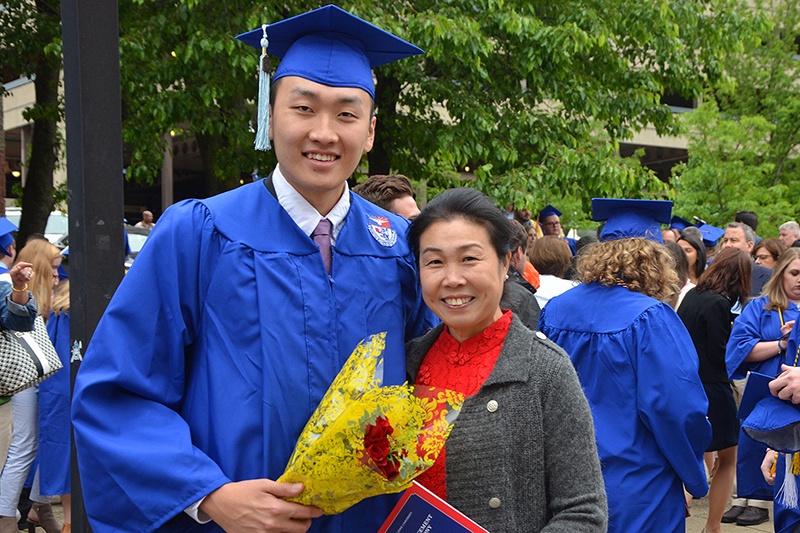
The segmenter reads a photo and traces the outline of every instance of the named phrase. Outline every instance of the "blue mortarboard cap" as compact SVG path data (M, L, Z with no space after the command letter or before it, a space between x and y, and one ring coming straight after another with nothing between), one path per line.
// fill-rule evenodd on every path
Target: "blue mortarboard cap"
M671 218L669 228L673 228L677 229L681 231L687 227L694 226L694 224L683 218L676 215Z
M14 241L13 237L11 233L19 229L9 220L5 217L0 217L0 252L9 257L12 255L8 252L8 248Z
M708 224L703 224L698 227L701 232L704 245L708 247L711 247L716 245L719 238L725 234L725 230Z
M69 246L67 246L59 253L64 256L69 256Z
M336 87L354 87L363 89L374 99L374 87L371 69L404 58L423 53L421 49L333 5L329 5L270 25L266 29L268 41L268 53L282 59L273 79L277 80L285 76L298 76L324 85ZM242 41L260 49L263 30L259 28L236 37Z
M540 211L537 219L541 221L545 218L554 215L556 215L560 217L563 213L553 206L548 204L547 206Z
M58 272L60 282L61 281L65 280L63 279L68 279L68 274L62 264L59 264L59 266L57 270Z
M743 429L749 436L758 442L765 444L774 450L785 453L792 453L800 450L800 408L796 405L768 394L756 404L743 423Z
M600 233L600 241L637 237L645 238L663 244L660 225L669 223L673 202L662 200L644 200L592 198L593 221L607 221Z

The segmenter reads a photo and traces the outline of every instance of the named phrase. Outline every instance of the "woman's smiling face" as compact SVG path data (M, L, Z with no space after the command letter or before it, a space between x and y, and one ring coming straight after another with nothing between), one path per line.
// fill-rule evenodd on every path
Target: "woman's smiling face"
M502 313L499 305L511 254L502 262L490 240L487 230L479 224L461 218L450 221L438 221L430 225L420 237L420 276L423 298L431 310L447 325L452 336L461 342L480 333L500 317Z

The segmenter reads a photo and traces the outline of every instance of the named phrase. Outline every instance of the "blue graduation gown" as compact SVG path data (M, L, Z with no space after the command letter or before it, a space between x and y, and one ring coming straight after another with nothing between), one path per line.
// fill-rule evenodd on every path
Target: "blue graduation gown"
M407 222L351 194L351 207L332 253L332 270L328 276L316 243L304 234L267 190L262 180L206 200L187 200L167 209L109 304L89 346L76 381L72 415L86 506L94 531L220 531L216 524L199 525L181 511L227 482L261 478L276 479L283 472L301 430L359 340L386 330L385 384L405 382L404 343L432 325L430 311L422 304L413 257L404 238ZM375 532L388 514L397 496L384 496L366 500L342 514L314 520L310 532ZM395 244L386 247L378 242L370 215L384 216L398 235Z
M794 533L800 522L800 509L784 507L777 499L774 503L774 531L777 533ZM794 357L798 352L800 345L800 327L793 327L787 343L787 360L786 364L793 366L794 362ZM776 467L776 478L774 487L775 495L783 484L785 476L785 463L786 457L783 454L779 455ZM800 490L800 479L795 476L795 482Z
M685 533L685 505L682 484L696 497L704 496L708 489L702 456L711 439L711 427L706 418L708 402L698 374L698 358L690 336L679 318L669 306L654 299L618 286L611 287L593 283L578 286L551 300L541 314L540 329L570 355L592 410L609 506L609 532Z
M572 238L565 237L564 239L568 245L570 249L572 256L575 256L577 253L577 247L576 249L577 240Z
M745 307L741 314L734 322L729 340L726 347L726 364L729 376L733 379L744 379L749 370L775 376L780 373L780 366L787 358L778 356L759 362L745 362L745 359L759 341L777 341L781 336L781 324L779 312L774 310L768 311L764 309L770 300L765 296L753 300ZM764 480L760 469L767 447L755 441L740 429L737 457L737 496L741 498L767 500L773 500L773 487ZM788 309L782 313L785 322L797 319L800 314L798 307L790 301ZM793 360L786 364L793 364Z
M726 364L729 376L733 379L744 379L748 371L755 371L770 375L776 375L780 373L780 365L785 362L786 358L776 357L755 363L745 362L745 359L759 341L774 341L781 338L781 324L779 311L773 310L768 311L763 308L769 303L768 297L764 296L753 300L745 307L740 315L734 322L729 340L726 347ZM800 316L800 309L793 303L789 302L787 310L782 313L784 322L795 320ZM792 361L786 364L793 364L793 356Z
M71 443L70 418L70 324L69 315L64 313L57 315L51 312L47 325L47 331L64 368L39 384L39 444L37 457L39 462L40 486L40 493L44 495L70 494L70 465Z

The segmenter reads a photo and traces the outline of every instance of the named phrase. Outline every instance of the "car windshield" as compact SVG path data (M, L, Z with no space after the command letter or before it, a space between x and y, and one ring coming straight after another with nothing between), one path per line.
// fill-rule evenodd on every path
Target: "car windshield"
M132 253L136 254L140 251L144 244L148 236L148 235L129 233L128 236L129 245Z

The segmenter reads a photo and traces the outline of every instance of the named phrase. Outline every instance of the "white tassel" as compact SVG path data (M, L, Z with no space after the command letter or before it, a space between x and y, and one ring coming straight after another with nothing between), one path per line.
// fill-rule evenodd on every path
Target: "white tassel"
M775 496L775 500L782 504L784 507L796 509L798 508L798 497L796 477L795 475L791 473L792 455L787 455L785 458L785 477L782 486Z
M261 40L262 54L259 59L259 87L257 117L257 130L255 142L255 150L267 151L270 150L269 130L269 111L270 89L270 61L267 54L268 41L266 29L267 25L262 25L263 36Z

